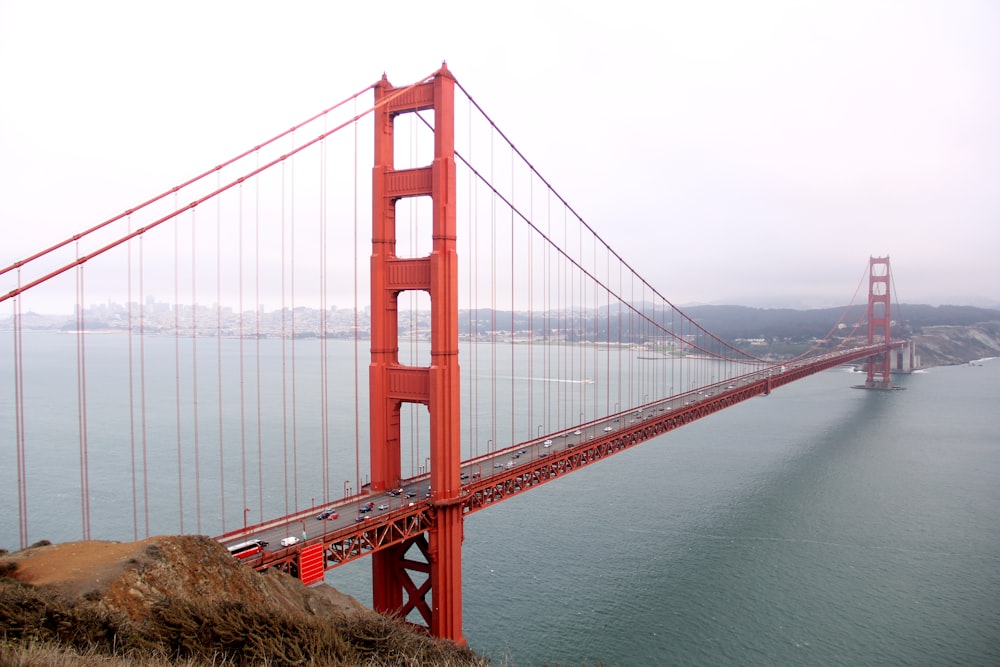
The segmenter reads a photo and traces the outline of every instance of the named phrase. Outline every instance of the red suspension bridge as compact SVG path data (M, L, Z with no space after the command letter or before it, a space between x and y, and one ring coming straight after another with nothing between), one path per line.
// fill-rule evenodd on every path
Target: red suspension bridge
M891 389L890 372L905 362L902 344L892 341L889 259L872 256L854 294L868 281L867 308L860 322L840 322L804 356L778 361L757 358L699 326L631 268L554 189L445 68L410 86L394 87L384 78L323 112L133 208L1 269L0 301L11 304L0 347L4 387L0 408L7 462L0 481L7 507L0 535L25 547L35 539L136 539L171 531L214 534L255 569L281 568L311 584L327 570L368 555L373 561L373 606L423 625L434 635L462 641L461 549L466 516L738 403L839 364L867 363L867 388ZM61 309L71 317L41 316Z

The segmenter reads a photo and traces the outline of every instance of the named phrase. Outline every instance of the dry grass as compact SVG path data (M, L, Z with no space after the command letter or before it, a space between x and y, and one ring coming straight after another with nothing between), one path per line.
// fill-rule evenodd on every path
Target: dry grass
M215 657L209 660L195 659L176 660L163 656L107 656L92 652L82 652L49 644L34 644L22 645L0 642L0 667L230 667L244 667L246 663ZM376 659L361 663L325 663L313 660L302 663L302 667L325 667L329 665L340 665L355 664L367 667L424 667L430 664L446 667L461 667L469 663L448 661L429 663L423 663L412 660L388 662ZM266 660L252 664L258 667L272 667L275 663Z
M173 600L159 604L141 625L122 614L102 611L100 606L87 600L70 601L9 579L0 579L0 665L132 665L150 667L165 665L263 665L268 667L357 665L374 666L443 665L447 666L490 665L490 661L463 648L409 631L405 625L372 612L324 617L267 612L239 603L209 604Z
M44 542L9 555L0 549L0 666L166 667L291 666L414 667L428 665L447 667L485 666L512 667L511 659L503 656L494 661L465 648L414 631L412 626L374 612L327 587L306 588L288 575L274 570L262 575L235 561L217 541L200 536L160 536L133 543L88 541L54 545Z

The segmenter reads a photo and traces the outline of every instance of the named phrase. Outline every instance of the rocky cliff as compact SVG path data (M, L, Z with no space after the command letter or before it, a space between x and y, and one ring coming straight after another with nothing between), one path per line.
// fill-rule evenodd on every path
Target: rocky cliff
M402 623L367 610L354 600L325 585L307 588L297 580L276 570L261 575L232 558L220 544L205 536L154 537L134 543L88 541L55 545L44 544L0 556L0 657L12 647L42 643L79 654L127 660L119 664L162 664L132 661L134 657L199 664L336 665L430 664L443 665L486 665L488 661L463 648L412 631Z
M989 357L1000 356L1000 322L988 322L967 326L925 326L911 336L914 342L923 367L961 364Z

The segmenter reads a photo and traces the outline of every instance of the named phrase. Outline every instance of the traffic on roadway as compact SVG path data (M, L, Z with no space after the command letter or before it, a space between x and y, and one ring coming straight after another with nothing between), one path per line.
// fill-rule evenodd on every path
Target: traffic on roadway
M509 477L511 470L526 464L536 463L607 436L612 437L615 432L679 409L688 408L714 397L738 391L742 387L781 375L794 369L794 364L776 364L747 374L614 414L591 422L553 433L464 462L460 470L461 482L464 486L494 477ZM358 524L363 524L384 513L429 502L432 496L428 473L401 482L401 486L379 493L365 493L317 507L242 531L235 531L222 541L237 558L248 558L262 552L272 552L295 548L299 543Z

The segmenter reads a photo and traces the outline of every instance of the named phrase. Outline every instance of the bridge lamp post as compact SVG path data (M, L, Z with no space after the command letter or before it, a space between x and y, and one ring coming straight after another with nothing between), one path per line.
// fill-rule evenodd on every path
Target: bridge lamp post
M543 426L542 424L539 424L537 428L536 437L540 437Z
M350 488L349 485L349 480L345 480L344 485L344 498L348 497Z
M247 507L246 507L243 512L244 518L244 530L248 529L247 528L247 515L251 510L252 512L251 508Z
M487 454L489 454L492 450L492 446L493 441L492 439L488 439L487 444Z

